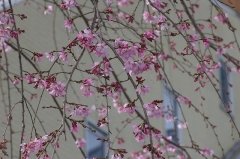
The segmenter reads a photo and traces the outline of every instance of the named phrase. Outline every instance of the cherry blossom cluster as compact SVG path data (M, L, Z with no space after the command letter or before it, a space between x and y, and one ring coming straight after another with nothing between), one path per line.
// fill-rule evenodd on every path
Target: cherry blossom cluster
M126 149L114 149L114 153L111 158L112 159L123 159L124 158L124 154L128 153L127 152Z
M91 69L91 73L96 76L109 76L113 70L112 69L111 67L110 69L110 65L109 61L105 61L101 63L97 62L94 63Z
M51 95L54 97L61 97L65 95L66 94L65 85L65 84L59 81L56 81L56 78L53 76L49 76L44 79L37 77L34 76L36 75L26 74L25 73L25 77L29 85L30 84L34 84L34 88L36 89L39 88L43 88L41 89L45 88L49 93Z
M49 4L45 10L44 9L44 14L47 15L47 14L51 14L53 10L53 7L50 5Z
M44 144L45 146L47 139L48 141L48 135L46 135L40 138L35 138L35 140L33 141L31 141L27 143L23 143L19 146L21 146L21 149L23 156L24 159L29 159L30 155L35 154L40 151L43 151L44 149Z
M98 36L96 34L92 33L93 32L89 29L85 29L83 32L79 32L79 35L78 33L77 38L79 41L85 48L89 48L91 51L95 49L95 45L97 45L98 41Z
M84 138L80 139L77 139L76 142L75 142L78 148L81 148L85 146L86 142Z
M212 156L214 153L214 151L208 148L206 148L199 153L203 154L201 155L205 157Z
M132 126L133 130L134 129L133 133L135 137L136 141L140 142L144 142L146 137L149 136L151 130L151 132L154 138L154 140L160 140L162 137L161 131L153 127L151 128L147 127L149 126L147 125L143 123L143 124L138 125L138 126L134 124Z
M91 110L85 106L77 106L77 108L73 110L74 111L70 114L74 116L79 116L86 117L90 115Z
M151 1L147 0L146 0L146 4L148 5L152 4L153 5L152 8L155 12L156 8L159 10L161 10L165 8L166 6L167 8L167 3L166 3L161 0L149 0Z
M95 85L94 84L92 80L92 78L87 78L89 79L85 79L82 83L83 83L80 88L80 90L83 90L83 92L82 96L88 97L94 95L94 91L92 89L91 91L91 86Z
M177 101L180 103L187 104L185 105L190 105L191 104L191 100L187 97L182 96L178 96Z
M148 117L150 118L157 117L155 118L163 117L164 115L164 106L161 106L157 104L160 102L156 101L152 101L154 102L149 102L143 105L144 108L146 109Z
M146 48L145 42L143 39L142 42L139 44L137 44L129 45L127 41L121 40L119 37L117 40L116 38L114 45L118 55L124 60L124 68L131 76L136 75L138 75L146 71L150 70L153 65L156 58L153 56L148 57L144 56L144 55ZM137 54L139 58L140 56L140 59L136 61L133 61L133 59Z
M164 144L164 141L161 141L162 144L155 145L154 148L154 158L159 159L163 159L163 156L168 153L171 153L176 150L173 146L168 146L164 145L167 143ZM131 157L136 159L140 159L151 158L151 152L147 147L147 145L145 149L144 147L142 151L134 152L131 153ZM187 158L184 154L180 152L181 153L177 153L174 157L178 159L185 159Z
M214 19L217 21L224 23L223 24L228 22L228 14L227 13L223 14L225 13L221 13L219 12L215 17Z
M12 17L13 13L12 9L8 9L4 11L1 11L0 14L0 23L2 26L0 30L0 50L4 50L3 49L7 52L9 52L11 49L11 47L6 44L6 41L11 40L9 39L13 38L17 39L20 34L25 32L23 29L22 31L19 27L17 30L13 30L10 25L15 23L14 19ZM23 14L18 14L17 16L22 20L26 18L27 17Z
M62 4L61 3L61 8L64 9L68 9L69 10L74 7L77 6L78 6L78 4L76 0L64 0Z

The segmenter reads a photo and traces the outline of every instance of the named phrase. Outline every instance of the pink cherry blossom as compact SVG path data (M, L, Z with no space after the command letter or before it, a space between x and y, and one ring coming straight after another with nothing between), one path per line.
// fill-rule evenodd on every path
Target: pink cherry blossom
M217 29L216 25L215 25L211 23L208 25L208 28L213 28L215 31Z
M216 53L217 55L221 55L226 54L226 49L221 47L218 47Z
M158 141L162 138L162 135L160 130L156 129L153 130L155 131L152 131L153 138Z
M15 85L19 84L19 81L22 81L22 78L16 77L15 77L13 81L14 86Z
M43 143L46 142L47 138L48 137L44 136L40 138L35 138L35 140L33 141L31 141L27 143L23 143L19 146L21 146L21 151L23 155L23 157L27 158L30 157L31 154L34 154L38 152L43 150Z
M176 121L177 117L174 117L173 113L167 113L165 116L165 121L168 122L172 122Z
M156 81L160 81L165 79L165 77L160 74L159 73L156 77Z
M124 109L124 107L122 106L121 106L117 107L117 109L119 114L125 112Z
M223 23L227 23L228 19L228 14L226 13L224 14L219 12L214 18L215 20Z
M0 50L5 50L5 52L8 52L12 50L12 48L4 42L1 42L0 44ZM1 38L0 40L1 41Z
M214 151L208 148L203 149L205 150L200 151L200 154L205 157L212 156L214 153Z
M177 154L177 159L186 159L186 156L183 154L179 154L178 156Z
M86 29L82 32L79 32L78 36L77 34L77 37L80 42L84 47L89 48L96 45L98 41L97 39L98 37L95 33L94 35L90 29Z
M157 16L155 16L150 13L146 11L143 13L143 19L148 23L153 23L155 21L156 17Z
M53 62L55 59L55 55L54 57L53 53L52 53L46 52L48 53L45 53L47 59L48 57L49 61Z
M180 19L184 18L183 17L183 15L181 11L178 11L177 13Z
M86 117L90 115L91 110L85 106L78 106L77 109L74 109L71 114L71 115L75 116L79 116Z
M130 5L131 3L132 5L132 1L130 0L117 0L117 4L121 7L126 7Z
M15 85L19 84L19 80L18 79L14 79L13 84Z
M151 8L155 11L156 9L154 7L156 7L157 9L162 10L164 8L164 4L162 3L162 0L146 0L146 3L147 5L150 5L150 2L153 4L154 7ZM151 1L149 2L149 1Z
M141 131L137 125L133 124L132 127L134 130L133 134L135 135L136 141L141 142L143 142L147 136L147 134L145 134L142 130Z
M69 105L65 107L66 112L67 111L70 111L71 109L71 107Z
M67 8L69 10L74 7L77 6L78 6L78 4L76 0L64 0L64 1L61 5L61 6L63 9Z
M125 19L128 19L127 23L128 22L129 23L133 23L134 19L134 17L132 16L126 15Z
M43 58L44 54L43 52L39 52L37 55L37 60L35 61L40 62L41 62L42 58Z
M34 87L35 89L38 88L47 88L48 84L46 81L38 78L33 78Z
M94 111L96 110L96 106L94 105L92 105L91 110Z
M153 102L151 103L149 102L143 105L143 106L146 110L148 117L150 118L157 117L155 118L163 117L164 115L164 106L160 106L158 105Z
M15 85L19 84L19 80L18 79L14 79L13 84Z
M136 57L136 55L138 51L138 47L136 45L130 46L129 46L127 41L124 41L120 39L122 38L118 38L117 40L116 38L114 45L116 49L118 55L121 57L125 60L131 60L135 55Z
M174 152L177 150L176 147L170 144L167 144L166 148L167 146L167 151Z
M152 153L148 153L144 151L145 152L141 151L137 151L139 152L133 152L131 153L131 157L135 159L146 159L150 158L150 154Z
M234 44L230 44L230 49L234 50L235 48Z
M149 31L143 33L143 36L148 39L148 40L152 42L154 40L158 37L159 37L159 34L154 34L156 33L151 30L147 30Z
M177 100L179 103L183 103L187 105L190 105L191 103L190 98L181 96L178 96Z
M231 71L236 72L239 74L240 74L240 68L237 68L235 67L231 69Z
M138 53L138 57L144 57L145 53L147 49L145 40L143 39L142 38L141 43L135 43L134 45L135 47L133 48L136 48Z
M110 97L112 97L114 99L118 99L118 98L122 91L122 89L119 83L113 82L111 83L112 91L110 95Z
M109 56L109 52L108 54L107 49L108 48L104 42L102 43L98 43L94 51L95 56L100 57L102 58L107 57Z
M118 144L121 145L125 143L125 140L122 138L118 138Z
M107 119L109 118L105 117L103 118L98 120L97 126L99 127L103 127L107 125L109 125L107 124L111 121Z
M127 103L123 105L122 111L129 114L133 114L137 108L136 106L131 103L129 104Z
M32 84L34 81L34 77L29 74L25 74L25 77L28 83L28 84Z
M5 27L7 28L0 28L0 33L1 41L6 41L10 39L11 37L11 31L9 27Z
M164 15L160 15L157 17L157 21L158 25L162 25L161 24L166 22L167 19L166 18Z
M92 68L92 74L98 76L104 75L103 74L103 70L101 68L101 64L99 62L95 62L92 66L91 70Z
M0 12L0 24L8 24L10 19L10 18L9 14L3 11L4 12Z
M83 137L82 139L78 138L75 143L76 143L77 147L80 148L84 147L86 143L85 139Z
M82 96L88 97L94 95L94 91L93 91L89 88L94 85L94 84L91 78L86 79L84 80L82 86L81 84L80 90L83 90L83 92Z
M59 56L59 60L60 59L68 63L69 61L68 56L67 58L67 53L66 53L63 51L59 52L58 51Z
M71 19L69 20L64 20L64 25L67 29L68 28L69 31L72 27L73 25L73 20Z
M199 64L197 64L196 68L196 72L200 73L206 71L207 71L207 65L205 63L201 65Z
M196 43L199 39L199 35L197 34L193 34L189 36L189 38L191 41L192 42Z
M141 95L144 95L150 92L150 87L148 86L142 86L138 88L137 87L136 92L137 92Z
M138 75L150 69L152 65L152 63L145 61L141 60L139 61L133 62L130 60L126 61L125 60L124 66L125 64L124 68L131 76L136 75Z
M201 24L199 24L199 29L202 30L205 28L205 25Z
M188 122L184 123L182 123L178 124L178 128L181 129L187 128Z
M79 131L79 127L77 122L72 122L72 125L70 129L71 132L76 133Z
M123 108L123 104L120 99L120 95L119 95L114 98L113 99L113 106L119 109L119 108ZM124 112L122 111L118 113Z
M113 3L114 0L106 0L106 3L109 4Z
M210 43L210 38L205 38L204 40L203 38L204 47L208 47Z
M105 61L104 64L104 75L109 76L113 70L114 69L110 68L110 63L107 61Z
M120 155L116 156L115 154L111 156L111 159L123 159Z
M124 13L122 12L120 12L117 14L118 18L123 18L124 17Z
M165 53L163 53L159 55L159 58L163 60L168 61L168 55Z
M178 23L177 27L180 31L189 30L190 30L190 24L188 23L183 22L179 24Z
M45 10L44 9L44 14L47 15L47 14L51 14L53 10L53 7L50 5L49 4Z
M209 69L209 73L211 73L215 70L219 69L221 67L221 63L219 62L217 63L212 65L210 71Z
M98 110L99 114L97 114L101 117L105 117L107 114L107 108L102 108Z
M65 95L66 94L65 85L64 83L58 82L53 82L55 83L51 83L51 84L47 90L50 92L48 93L55 97L61 97Z

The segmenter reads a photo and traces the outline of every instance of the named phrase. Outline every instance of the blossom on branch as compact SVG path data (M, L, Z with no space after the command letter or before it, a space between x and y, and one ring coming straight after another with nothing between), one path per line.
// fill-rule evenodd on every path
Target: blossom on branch
M205 150L200 151L200 154L205 157L212 156L214 153L214 151L208 148L203 149Z
M44 14L47 15L47 14L51 14L53 10L53 7L50 5L49 4L45 10L44 9Z
M83 90L83 92L82 96L88 97L94 95L94 91L89 88L94 85L94 84L91 78L89 78L84 80L82 86L81 84L80 90Z
M186 97L179 95L177 99L178 102L181 103L188 105L192 104L191 103L190 98L188 97Z
M80 148L84 147L86 143L85 139L83 137L82 139L78 138L75 143L76 143L77 147Z

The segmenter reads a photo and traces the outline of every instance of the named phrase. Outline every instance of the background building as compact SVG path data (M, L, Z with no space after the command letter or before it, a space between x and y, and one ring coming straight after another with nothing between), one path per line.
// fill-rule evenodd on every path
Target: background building
M164 100L164 105L169 107L174 111L174 115L181 119L174 122L165 122L164 118L151 119L150 123L157 128L166 136L173 136L173 141L181 145L186 145L187 150L193 159L203 158L196 150L189 148L193 145L202 149L206 147L213 149L216 156L223 157L223 151L227 159L236 159L240 158L239 135L233 125L215 89L209 81L206 86L199 91L194 91L198 86L185 70L178 68L174 70L171 68L176 64L171 61L167 62L163 62L164 69L168 79L175 90L186 97L190 98L192 102L196 107L189 107L186 105L181 105L182 113L176 100L177 94L171 90L170 86L164 82L156 82L154 71L151 73L144 73L142 77L146 78L145 84L151 87L151 93L142 97L144 102L152 101L156 99ZM75 38L78 31L83 30L87 28L84 20L80 18L75 21L78 29L69 31L64 27L65 14L70 14L71 18L79 10L75 9L71 12L64 13L54 6L52 14L46 15L43 14L44 6L51 5L53 1L49 2L31 1L22 1L18 0L14 6L14 14L25 14L28 19L21 20L16 17L16 23L18 28L26 30L19 36L20 44L22 48L23 58L23 70L27 73L37 72L36 68L42 71L48 71L52 64L44 56L43 62L31 64L26 58L30 59L33 55L28 50L35 52L49 52L53 50L60 50L62 46L66 46L71 40ZM57 108L57 103L62 106L63 98L53 99L46 90L42 94L42 90L33 88L33 85L28 85L24 82L25 95L28 99L25 114L25 137L24 142L29 142L32 133L32 140L35 136L35 131L32 125L34 118L35 111L38 110L35 123L35 127L37 134L42 136L51 132L59 128L62 118L60 111L53 108L42 108L52 106ZM237 59L240 59L238 43L240 33L238 28L239 24L239 5L238 1L232 1L235 8L228 7L222 3L212 0L213 6L210 1L198 1L200 8L195 11L194 18L199 20L198 22L207 26L209 22L204 21L211 17L212 23L218 28L215 30L209 28L209 33L223 38L225 44L235 41L235 50L227 49L228 54ZM87 156L92 158L96 154L100 157L106 155L106 144L98 140L93 140L97 138L106 138L108 134L106 128L95 126L100 117L97 112L92 112L90 116L86 119L85 124L98 132L93 134L89 129L84 129L81 125L79 133L74 133L75 139L68 129L66 133L68 142L64 142L64 135L59 138L60 147L56 149L56 153L55 158L65 159L66 158L72 159L83 158L75 143L76 138L85 138L87 143L84 149ZM3 70L0 75L1 94L0 98L2 102L0 106L0 134L4 133L7 122L6 115L12 108L12 118L11 122L12 136L7 128L6 138L12 142L12 158L18 158L19 152L20 138L22 127L21 123L22 117L22 110L19 102L21 98L16 88L11 83L9 90L7 83L8 78ZM238 73L226 71L234 66L226 62L226 58L219 57L213 52L213 59L217 62L221 62L222 66L220 69L214 71L215 78L211 77L223 101L229 104L232 111L231 115L238 128L240 127L240 119L238 115L240 111L238 104L240 100L238 96L240 92L239 77ZM129 152L141 150L142 144L136 142L131 124L125 124L129 122L140 125L143 122L136 114L130 115L123 113L119 115L118 110L112 106L114 101L108 100L109 103L112 107L109 113L111 135L112 147L117 148L126 148ZM98 108L106 107L106 99L99 94L87 99L81 96L80 84L73 83L69 86L68 95L68 102L85 104L91 107L94 105ZM15 74L19 75L19 67L17 51L11 51L7 53L2 52L1 66L6 69L8 63L9 74L12 80ZM227 13L232 26L238 30L232 33L227 26L213 19L218 13L216 6L220 6L223 11ZM122 73L122 66L119 61L115 60L110 62L118 76L119 80L127 80L127 75ZM122 83L130 99L132 100L136 99L136 94L130 81ZM85 54L80 65L82 70L91 68L93 64L89 54ZM181 36L172 37L177 44L176 49L181 52L187 44ZM191 61L187 71L194 73L198 62L191 56L186 56L186 60ZM66 65L58 65L53 67L50 73L63 72L71 71L71 67L66 67ZM170 48L169 42L166 37L162 43L164 51L170 56L175 57ZM185 129L180 130L175 128L183 120L182 111L188 124L189 132ZM141 2L135 14L135 19L141 22L142 14L143 2ZM134 41L138 38L130 31L125 31L121 38L128 38ZM73 77L76 80L81 80L91 76L76 71ZM91 12L92 5L90 1L86 1L85 7L80 7L83 13ZM57 76L62 82L66 82L68 75L61 74ZM107 29L112 39L119 37L113 30ZM122 9L131 14L135 7L123 7ZM8 149L7 150L9 157L4 156L3 158L11 158L10 151L11 147L7 142ZM48 155L52 155L53 147L49 146L47 150ZM123 103L128 103L127 99L122 93L121 98ZM123 138L126 142L122 145L118 144L118 139ZM99 2L99 11L105 7L102 2ZM178 9L184 9L179 1L176 5ZM96 86L100 85L100 81L97 79L94 80ZM9 42L15 47L16 41L13 39ZM114 26L119 33L122 26ZM176 15L169 15L173 20L177 20ZM139 113L143 114L142 108L138 106ZM74 53L80 53L81 49L75 49ZM209 120L216 128L212 129ZM93 14L85 16L90 19ZM175 58L184 61L180 56ZM98 60L96 57L92 56L94 61ZM226 4L231 5L226 1L222 1ZM204 47L200 49L204 53ZM141 105L137 101L135 105ZM111 80L115 81L112 75ZM10 90L10 97L7 95ZM37 93L37 98L33 97ZM40 103L39 98L43 98ZM9 104L8 98L12 103ZM37 158L32 155L31 158ZM79 1L80 4L84 3Z

